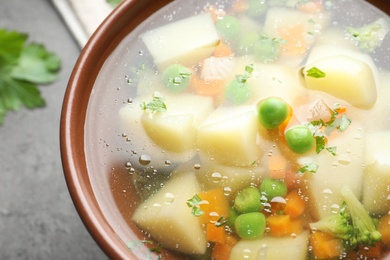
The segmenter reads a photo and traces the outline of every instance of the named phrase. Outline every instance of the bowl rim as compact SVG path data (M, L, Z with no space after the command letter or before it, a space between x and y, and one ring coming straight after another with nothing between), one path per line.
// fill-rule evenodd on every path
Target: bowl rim
M174 0L126 0L116 7L101 24L93 34L81 52L70 76L64 97L60 119L60 150L62 163L66 184L75 207L83 223L93 238L108 257L115 259L137 259L115 232L104 216L94 195L88 175L84 146L84 129L89 97L98 74L106 59L120 42L128 33L156 11Z

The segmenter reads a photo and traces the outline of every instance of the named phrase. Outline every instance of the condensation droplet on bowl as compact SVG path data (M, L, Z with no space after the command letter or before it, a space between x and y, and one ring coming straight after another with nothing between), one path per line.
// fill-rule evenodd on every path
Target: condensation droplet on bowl
M225 187L223 188L224 194L225 196L229 196L231 194L232 190L230 187Z
M338 204L334 204L332 205L331 206L331 212L336 214L340 212L340 206Z
M165 162L165 166L170 166L171 165L171 161L170 160L166 160Z
M213 182L217 184L218 183L221 181L222 177L222 176L219 172L216 172L212 173L211 177Z
M165 202L165 204L170 204L174 202L175 198L174 194L170 193L166 193L164 198Z
M194 167L195 170L199 170L201 167L201 165L199 164L195 164Z
M151 157L149 155L145 154L141 155L139 158L139 162L140 164L145 166L146 165L150 164L151 160Z

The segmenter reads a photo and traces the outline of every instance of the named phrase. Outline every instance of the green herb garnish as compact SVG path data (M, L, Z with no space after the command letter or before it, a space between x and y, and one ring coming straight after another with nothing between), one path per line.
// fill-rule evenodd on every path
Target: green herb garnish
M330 136L333 131L337 129L339 132L343 132L348 128L351 123L351 119L344 113L340 116L340 105L337 103L333 106L331 118L327 123L322 120L313 121L308 124L310 128L316 141L316 151L318 155L321 151L325 149L333 155L337 155L336 154L337 147L326 147L326 139L325 135Z
M8 31L4 29L0 29L0 125L3 122L5 114L11 110L18 110L22 105L30 109L44 106L45 102L38 88L37 84L47 84L51 83L57 79L59 69L61 65L60 58L53 53L47 51L43 45L35 43L26 43L28 38L27 34L20 33L15 31Z
M244 84L247 82L247 81L251 76L254 69L252 64L245 66L245 70L244 74L238 75L236 75L236 78L239 83Z
M153 96L153 100L148 103L144 102L140 104L141 109L144 110L150 110L154 113L155 112L165 112L167 109L167 107L164 101L164 98L159 96L155 96L157 95Z
M193 215L198 217L204 214L204 212L200 209L200 205L202 202L201 198L196 194L192 198L187 200L187 203L188 207L192 208L192 213Z
M127 246L131 250L137 247L147 244L151 245L155 245L155 243L151 240L142 240L140 241L133 241L128 243ZM150 251L150 252L146 259L148 260L152 259L152 253L156 253L157 254L157 258L158 260L162 260L161 248L159 246L155 246L155 247L149 249Z
M297 174L304 174L305 172L316 173L319 167L319 165L315 162L311 162L307 164L302 167L298 170Z
M326 75L327 74L316 67L313 67L306 71L307 74L305 74L309 77L318 78L324 78Z
M228 223L228 219L222 216L215 222L215 226L219 227L223 226Z

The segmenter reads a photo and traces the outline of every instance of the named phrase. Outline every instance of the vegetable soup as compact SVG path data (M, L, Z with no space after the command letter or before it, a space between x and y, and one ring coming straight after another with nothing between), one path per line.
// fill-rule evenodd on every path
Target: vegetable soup
M390 85L390 36L390 18L362 1L350 0L205 0L189 1L179 0L171 3L145 21L124 39L105 63L95 83L87 111L86 136L86 154L91 181L102 209L118 235L139 258L182 259L371 259L384 259L390 249ZM130 229L137 230L138 237L129 236Z

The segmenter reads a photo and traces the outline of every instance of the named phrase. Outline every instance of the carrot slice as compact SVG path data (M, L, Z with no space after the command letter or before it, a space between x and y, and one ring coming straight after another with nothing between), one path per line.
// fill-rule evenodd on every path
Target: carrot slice
M286 177L287 165L287 159L282 155L271 155L273 156L269 157L269 166L268 164L269 172L269 177L273 179L283 179Z
M313 252L315 259L331 259L341 255L343 251L343 245L341 239L338 239L327 233L317 231L317 232L310 234L309 240L311 245L313 249Z
M206 235L207 241L221 244L225 244L227 234L223 226L219 226L219 227L212 223L208 223L206 227Z
M303 214L304 210L305 212L306 203L302 197L298 192L297 190L293 190L287 194L285 198L286 200L286 205L284 209L284 213L288 215L293 219L294 219Z
M217 57L228 57L233 55L233 51L227 44L222 41L220 41L218 45L216 47L213 53L214 56Z
M230 215L230 210L228 200L224 193L223 188L218 188L210 190L197 194L203 202L199 205L201 210L205 213L199 217L200 223L205 224L211 223L213 224L218 221L221 217L226 218Z
M227 235L226 238L226 242L223 244L218 244L220 243L215 244L215 245L212 252L212 259L217 260L229 260L232 249L234 246L238 241L235 237L231 235Z
M288 215L272 215L267 218L267 226L269 229L269 234L272 236L276 237L280 237L285 235L298 234L302 232L302 223L300 219L291 220L290 216Z
M390 247L390 215L388 214L389 215L385 215L379 219L378 227L377 228L379 232L380 232L382 237L382 241L386 246Z
M200 79L196 79L192 82L194 83L191 85L192 90L198 95L215 97L222 94L224 92L225 86L224 81L222 80L213 80L207 81Z

